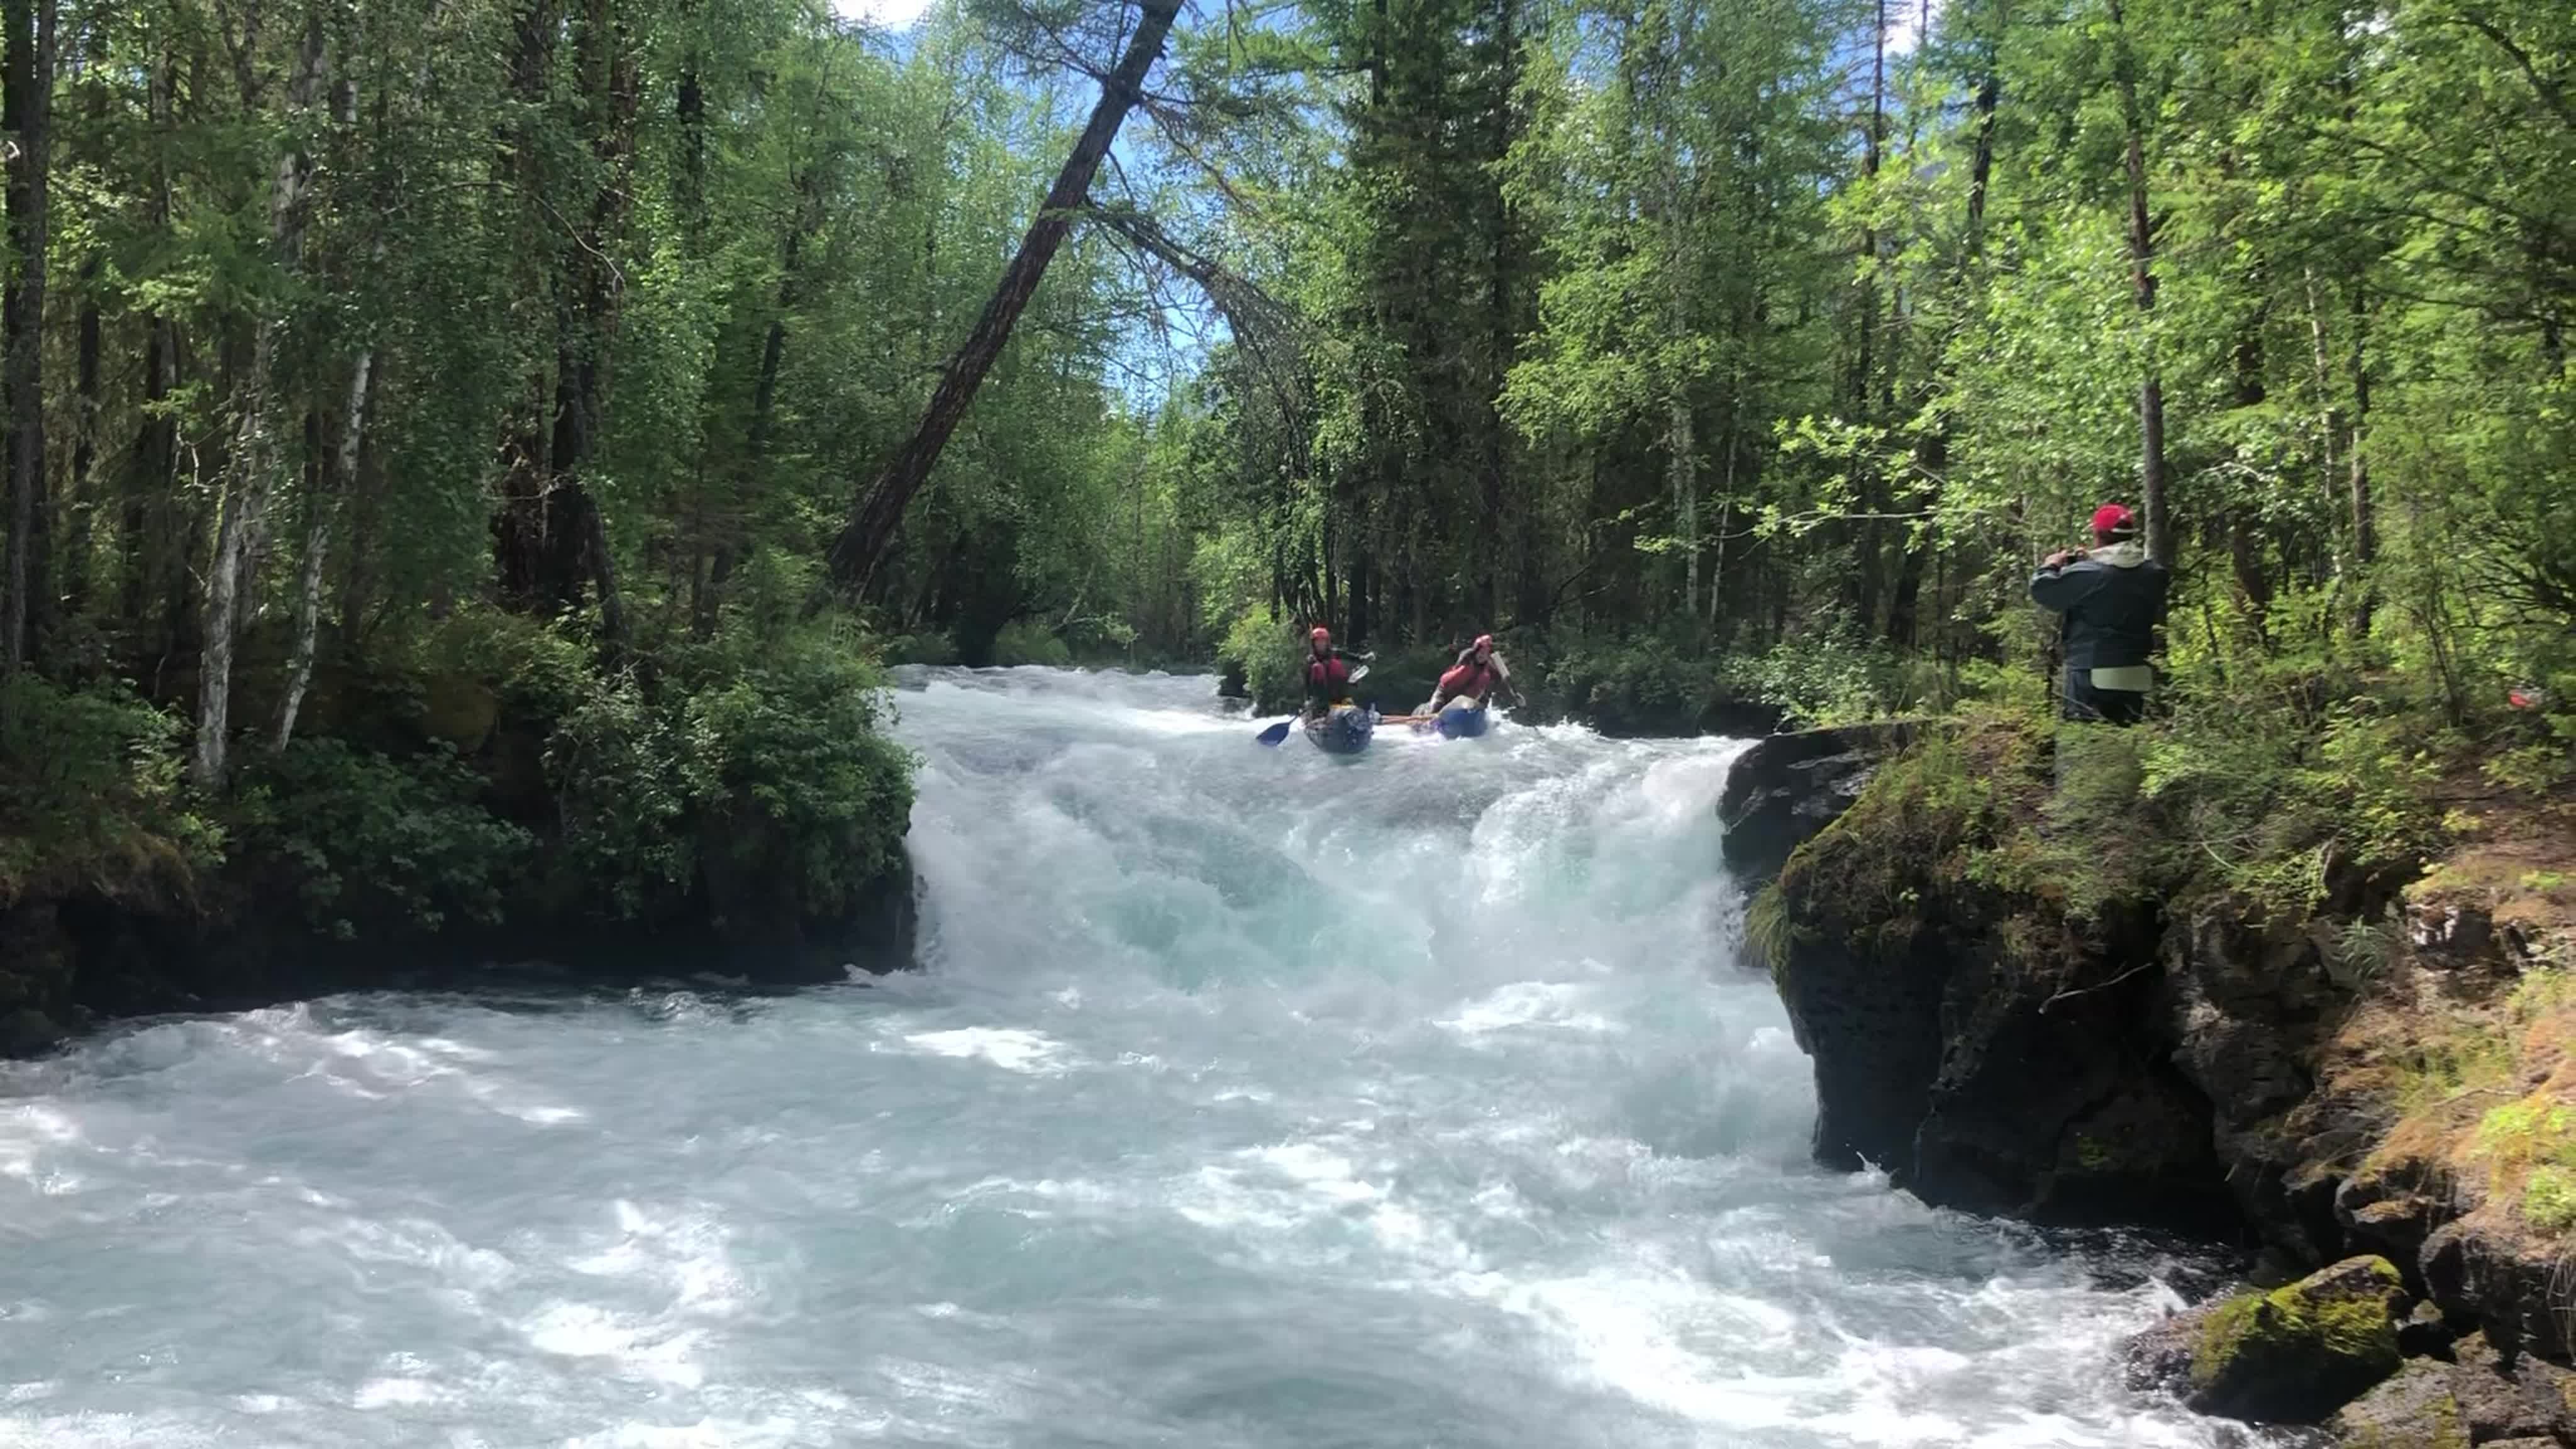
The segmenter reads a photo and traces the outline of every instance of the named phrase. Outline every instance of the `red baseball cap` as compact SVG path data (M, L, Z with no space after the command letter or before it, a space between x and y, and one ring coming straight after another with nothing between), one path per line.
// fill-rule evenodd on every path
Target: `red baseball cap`
M2097 509L2091 517L2091 528L2098 534L2114 534L2132 530L2135 526L2134 514L2127 506L2116 503L2108 503Z

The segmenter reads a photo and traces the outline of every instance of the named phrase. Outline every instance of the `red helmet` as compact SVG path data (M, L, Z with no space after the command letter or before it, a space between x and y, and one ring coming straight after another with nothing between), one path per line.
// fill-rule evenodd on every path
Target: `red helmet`
M2134 531L2135 525L2133 512L2123 504L2108 503L2096 510L2091 519L2091 527L2096 534L2113 535Z
M1492 651L1495 642L1492 635L1485 634L1477 637L1474 642L1473 647L1479 651Z
M1332 640L1329 629L1323 626L1316 626L1310 632L1310 641L1314 643L1328 643Z

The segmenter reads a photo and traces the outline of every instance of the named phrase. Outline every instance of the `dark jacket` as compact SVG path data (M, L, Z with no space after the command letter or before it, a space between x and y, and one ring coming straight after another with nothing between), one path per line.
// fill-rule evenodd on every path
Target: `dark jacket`
M2064 615L2065 665L2070 669L2117 668L2149 664L2155 626L2163 615L2169 578L2167 569L2147 558L2135 544L2114 544L2054 570L2042 568L2030 581L2030 596L2041 607Z

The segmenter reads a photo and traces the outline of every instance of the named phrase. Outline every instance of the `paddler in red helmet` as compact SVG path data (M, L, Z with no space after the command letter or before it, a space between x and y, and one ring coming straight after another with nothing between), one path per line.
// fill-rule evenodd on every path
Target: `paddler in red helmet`
M1441 676L1432 699L1419 713L1427 716L1436 715L1452 701L1467 700L1472 704L1491 703L1497 692L1511 688L1508 668L1495 649L1495 642L1491 634L1482 634L1461 652L1452 667Z
M1320 718L1337 705L1349 702L1347 692L1352 677L1349 664L1373 661L1374 653L1355 653L1334 647L1329 629L1320 625L1311 629L1306 667L1305 708L1303 718L1310 720Z

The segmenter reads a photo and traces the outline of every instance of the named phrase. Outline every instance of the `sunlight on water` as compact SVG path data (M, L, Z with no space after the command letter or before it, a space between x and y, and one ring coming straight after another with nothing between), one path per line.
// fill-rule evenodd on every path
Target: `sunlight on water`
M1355 763L1251 742L1259 722L1225 716L1205 680L1010 672L908 678L901 730L923 760L911 845L924 884L923 973L790 997L733 997L712 981L602 997L360 997L136 1028L4 1074L0 1178L12 1248L0 1270L0 1445L828 1445L1105 1446L2210 1445L2205 1425L2119 1391L2109 1351L2158 1304L2144 1250L1960 1219L1808 1162L1809 1078L1766 980L1729 958L1737 895L1718 873L1713 807L1734 743L1608 741L1565 727L1446 744L1389 730Z

